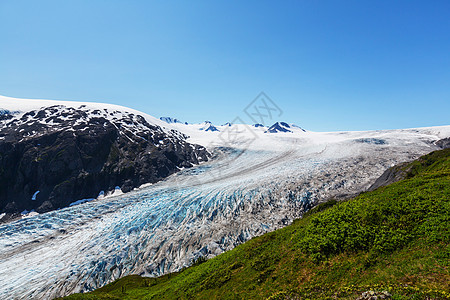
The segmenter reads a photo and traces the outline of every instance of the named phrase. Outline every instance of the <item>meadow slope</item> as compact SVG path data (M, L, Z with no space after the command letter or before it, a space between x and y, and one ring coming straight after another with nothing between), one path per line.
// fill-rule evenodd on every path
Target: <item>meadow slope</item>
M449 264L450 242L450 148L425 155L404 167L407 171L405 179L344 202L330 201L318 206L288 226L252 239L232 250L206 261L200 260L192 266L181 271L156 278L146 278L135 275L125 277L90 293L72 295L64 299L285 299L354 299L365 290L388 290L395 299L449 299L450 285Z

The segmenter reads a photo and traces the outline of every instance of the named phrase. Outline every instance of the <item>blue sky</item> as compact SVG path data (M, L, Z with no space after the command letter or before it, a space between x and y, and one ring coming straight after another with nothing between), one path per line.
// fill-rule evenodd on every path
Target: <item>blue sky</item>
M246 120L243 110L262 90L284 111L279 120L295 123L309 130L320 131L403 128L450 124L450 1L114 1L110 0L98 1L45 1L0 0L0 94L15 97L107 102L128 106L159 117L169 115L190 122L200 122L208 119L220 125L239 116Z

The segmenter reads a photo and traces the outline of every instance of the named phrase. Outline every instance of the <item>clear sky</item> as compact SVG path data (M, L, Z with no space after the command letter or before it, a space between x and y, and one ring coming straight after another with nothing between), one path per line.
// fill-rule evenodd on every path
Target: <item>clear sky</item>
M244 108L263 90L284 111L279 120L295 123L309 130L320 131L404 128L450 124L450 1L324 1L162 1L64 0L46 1L0 0L0 94L13 97L108 102L135 108L155 116L173 116L188 122L200 122L206 120L221 124L240 116L245 120Z

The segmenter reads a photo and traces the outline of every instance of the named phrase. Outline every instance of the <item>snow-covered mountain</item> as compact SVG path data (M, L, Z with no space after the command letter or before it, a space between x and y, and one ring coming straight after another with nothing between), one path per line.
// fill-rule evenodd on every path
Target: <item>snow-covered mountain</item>
M64 207L79 200L96 198L119 187L121 191L127 192L143 184L156 182L183 168L189 167L208 160L208 154L204 147L187 143L185 135L175 130L164 127L162 122L152 117L124 107L104 104L14 99L0 96L1 117L0 122L0 179L0 213L7 213L11 215L34 210L40 213Z
M277 122L271 126L267 129L266 133L271 133L288 132L299 131L306 132L305 130L298 126L294 124L289 124L285 122Z
M288 124L290 132L265 133L267 127L242 124L215 126L219 131L200 130L205 124L166 123L140 113L131 112L136 116L141 114L150 126L158 126L165 136L185 138L186 148L196 144L212 153L211 159L199 165L183 169L152 185L120 195L101 199L0 225L0 298L50 298L75 292L92 290L127 274L154 276L178 270L200 256L211 257L230 249L253 237L288 224L312 206L331 197L342 199L366 190L391 165L410 160L448 144L450 126L397 130L322 133L305 131ZM125 125L118 128L131 139L136 141L141 138L127 134ZM24 111L19 108L0 106L3 110ZM123 123L128 124L126 120L135 122L133 117L127 115ZM182 146L174 140L169 149ZM106 107L108 118L115 114ZM21 115L14 115L20 125ZM23 122L33 120L27 116Z
M183 132L189 132L194 129L209 132L225 132L230 131L231 126L235 128L245 126L249 126L245 124L233 124L229 122L219 126L213 124L212 122L208 121L198 124L190 124L186 122L182 122L176 119L169 117L161 117L160 119L168 123L169 124L186 125L188 126L181 126L176 128ZM302 132L306 132L306 130L297 125L293 124L289 124L285 122L277 122L268 128L261 124L255 124L251 125L256 132L261 132L262 128L264 133L283 133ZM196 134L193 135L196 136Z
M205 121L201 126L199 129L199 130L206 131L210 131L214 132L215 131L219 131L216 126L215 126L209 121Z
M175 124L175 123L179 124L190 125L188 127L184 127L185 130L181 127L179 128L181 131L189 130L188 128L193 128L197 127L198 130L207 131L215 131L220 132L229 130L229 127L236 125L240 126L246 124L233 124L229 122L219 126L213 125L211 121L206 121L200 124L190 124L186 122L182 122L172 118L168 117L161 117L160 119L170 124ZM298 132L302 131L303 133L307 131L297 125L293 124L289 124L285 122L276 122L271 126L264 131L264 133L275 133ZM253 124L252 127L259 128L265 128L265 126L261 124Z

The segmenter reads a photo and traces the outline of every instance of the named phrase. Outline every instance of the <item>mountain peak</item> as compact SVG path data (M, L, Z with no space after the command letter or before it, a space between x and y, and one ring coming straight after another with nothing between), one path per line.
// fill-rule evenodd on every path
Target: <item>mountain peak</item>
M276 122L276 123L269 127L269 129L264 132L267 133L272 133L287 132L292 133L294 130L299 129L304 132L306 132L305 130L297 125L293 124L289 124L285 122Z
M206 121L202 124L203 126L198 130L207 131L219 131L219 129L213 125L210 121Z
M277 122L271 126L265 133L272 133L287 132L293 132L289 129L292 127L288 124L284 122Z

